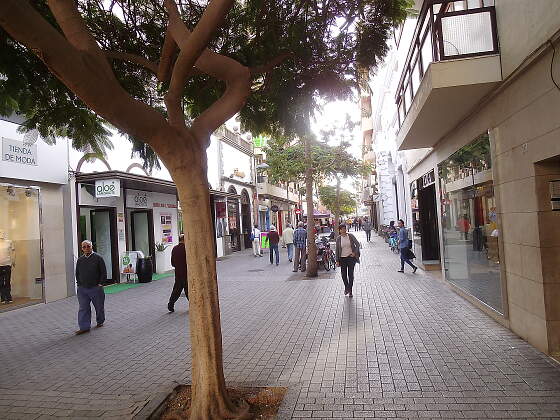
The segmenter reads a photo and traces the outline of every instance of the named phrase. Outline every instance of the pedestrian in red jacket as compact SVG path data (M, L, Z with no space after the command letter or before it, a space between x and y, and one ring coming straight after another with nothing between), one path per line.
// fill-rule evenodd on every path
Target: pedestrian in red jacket
M168 304L168 308L169 312L174 312L174 304L179 298L183 290L188 301L188 290L187 269L186 252L184 240L184 235L179 235L179 244L172 249L171 262L172 265L175 269L175 282Z

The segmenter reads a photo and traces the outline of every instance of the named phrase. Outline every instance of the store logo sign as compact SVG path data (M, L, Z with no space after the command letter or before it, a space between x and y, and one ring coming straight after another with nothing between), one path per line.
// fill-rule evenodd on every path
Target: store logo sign
M116 197L120 197L120 180L116 179L110 179L108 180L96 180L95 185L95 198Z
M25 144L22 142L5 138L2 138L2 160L5 161L25 165L37 166L37 144L29 145Z
M134 206L132 207L139 208L148 208L148 197L146 192L137 192L134 196L133 201L134 199Z

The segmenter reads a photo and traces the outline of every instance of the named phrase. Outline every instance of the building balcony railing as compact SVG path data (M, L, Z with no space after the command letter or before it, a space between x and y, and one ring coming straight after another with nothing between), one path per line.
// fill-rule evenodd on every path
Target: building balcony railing
M234 147L252 156L253 150L252 143L245 140L238 134L231 131L223 125L217 129L214 134L221 138L224 141Z
M399 128L403 124L430 63L444 61L499 54L499 48L494 0L463 0L459 1L441 0L425 0L423 4L405 64L396 93L396 101L398 110Z

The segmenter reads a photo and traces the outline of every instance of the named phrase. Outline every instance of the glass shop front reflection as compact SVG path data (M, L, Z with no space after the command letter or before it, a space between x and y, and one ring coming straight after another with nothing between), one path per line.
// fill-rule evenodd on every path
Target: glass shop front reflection
M489 138L487 134L483 134L470 144L461 149L439 165L439 173L441 192L441 205L444 257L446 279L499 312L503 312L500 263L498 243L500 233L494 191Z
M0 185L0 301L2 305L0 310L24 304L37 303L42 301L43 296L40 233L39 208L39 189L13 186L9 185Z

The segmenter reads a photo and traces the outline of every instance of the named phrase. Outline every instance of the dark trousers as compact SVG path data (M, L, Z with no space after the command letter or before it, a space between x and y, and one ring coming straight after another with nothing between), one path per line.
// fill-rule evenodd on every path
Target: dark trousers
M371 230L365 230L366 236L366 241L368 241L368 243L371 239Z
M89 330L91 326L91 303L94 306L96 314L96 321L98 325L104 323L105 319L104 305L105 295L103 287L99 286L89 288L83 287L78 287L77 294L79 304L78 319L79 330Z
M270 244L270 249L269 253L270 259L270 263L273 264L273 254L277 255L276 256L275 261L278 266L279 262L279 248L278 244L272 245L274 244Z
M354 270L356 262L355 257L340 257L340 265L342 278L344 283L346 292L351 292L352 290L354 279Z
M408 249L409 248L402 248L401 247L400 252L401 270L404 270L404 265L405 263L412 267L413 269L417 267L410 261L411 260L407 257Z
M188 282L176 279L175 280L174 286L169 300L169 306L173 306L179 298L183 290L188 301Z
M12 300L11 291L11 266L10 265L6 266L0 266L0 300L3 302L7 302Z
M298 271L300 268L302 272L307 270L306 269L306 248L300 248L296 247L295 249L294 262L294 266L293 271Z

